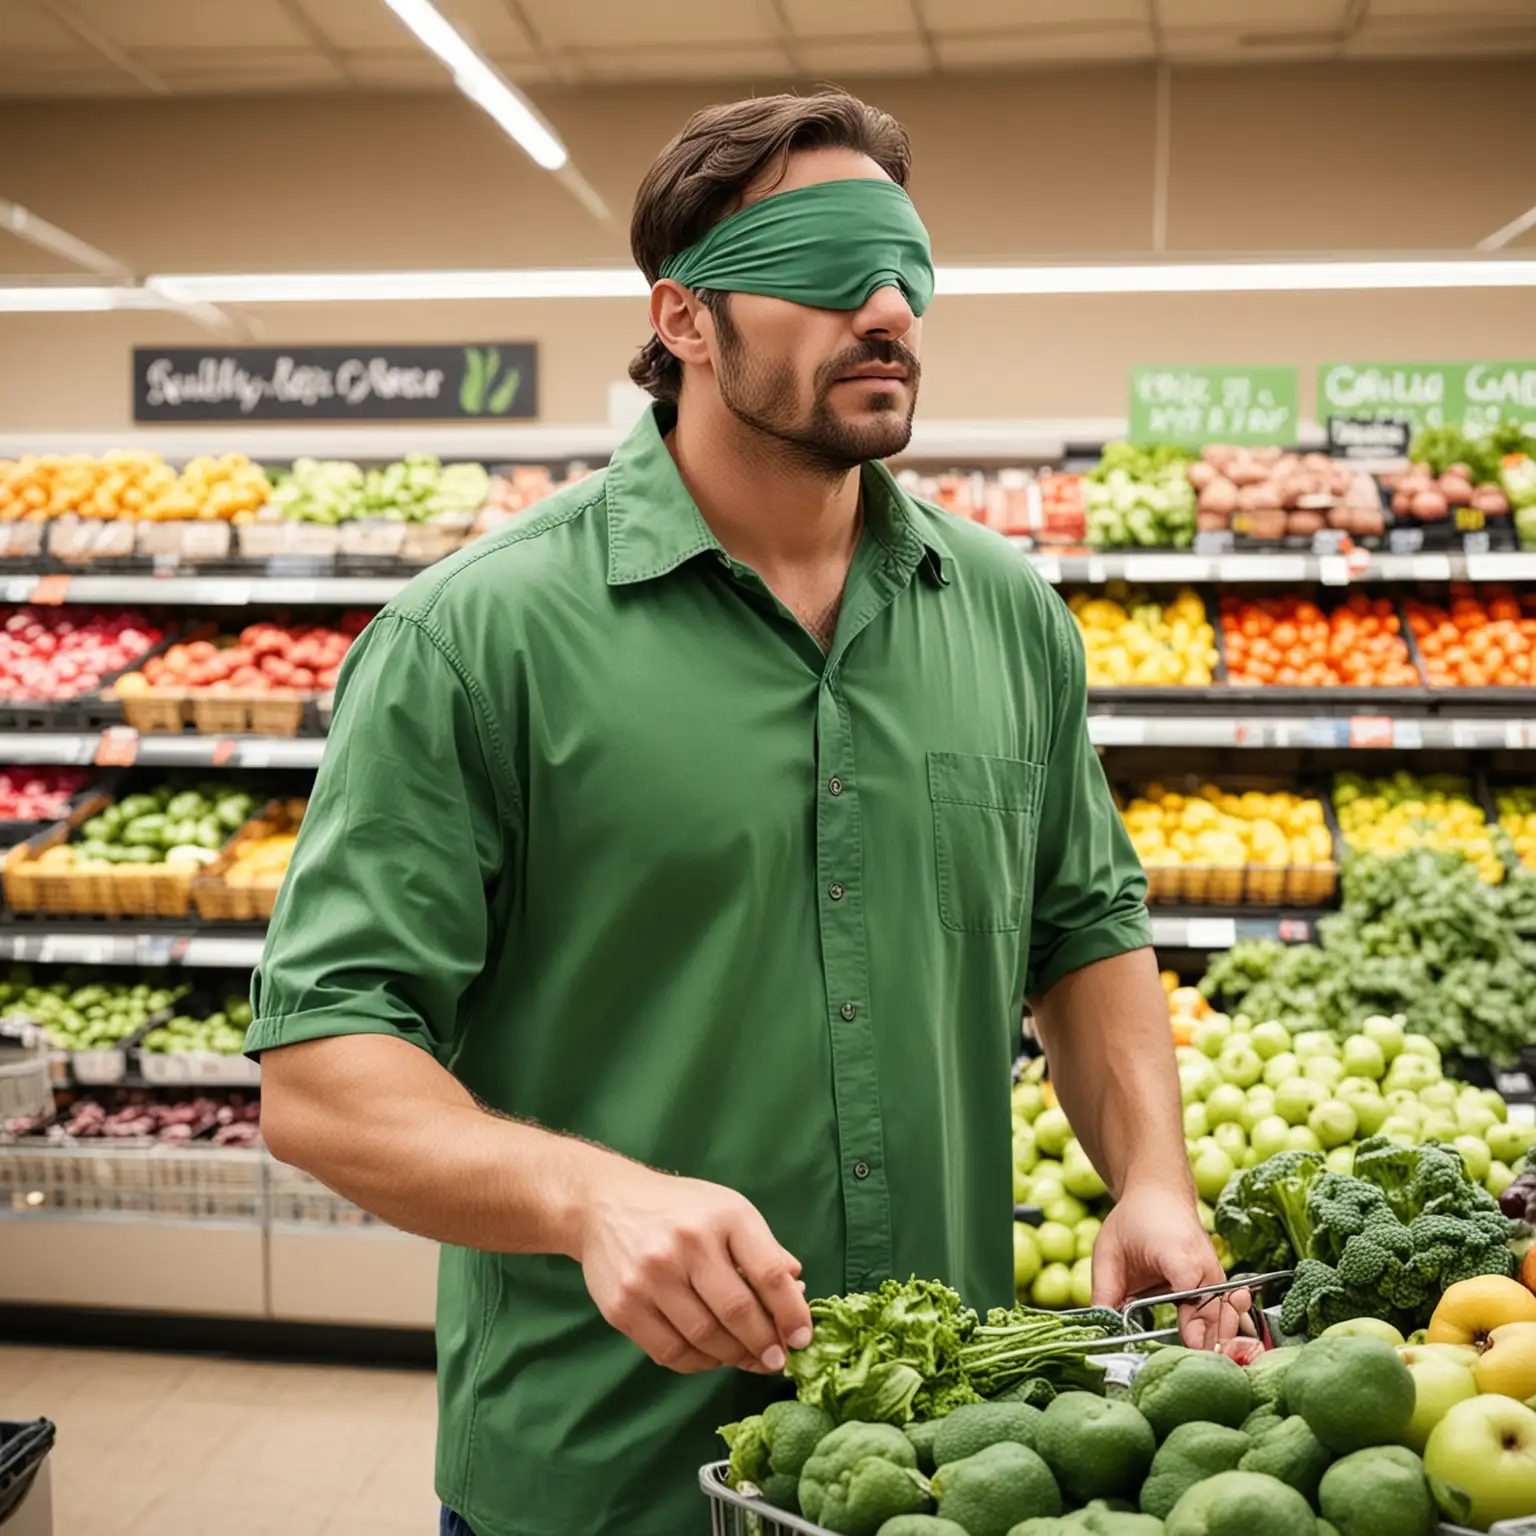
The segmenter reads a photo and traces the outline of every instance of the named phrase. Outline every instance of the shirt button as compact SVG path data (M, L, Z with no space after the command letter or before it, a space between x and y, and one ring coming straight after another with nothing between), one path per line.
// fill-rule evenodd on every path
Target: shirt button
M831 900L835 901L839 901L845 896L845 888L841 883L833 882L828 889L828 894Z
M851 1002L845 1002L841 1007L839 1011L842 1018L846 1021L851 1021L855 1019L857 1015L857 1007Z
M871 1171L869 1165L862 1160L855 1163L852 1170L854 1177L858 1180L863 1180L868 1178Z
M840 778L836 777L832 777L828 783L828 790L831 795L835 797L842 795L844 786Z

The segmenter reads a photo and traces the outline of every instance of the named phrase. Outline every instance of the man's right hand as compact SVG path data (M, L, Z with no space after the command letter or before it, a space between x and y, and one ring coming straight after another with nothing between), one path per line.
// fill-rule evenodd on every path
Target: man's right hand
M713 1183L659 1173L642 1165L614 1160L583 1217L578 1257L588 1289L602 1316L659 1364L686 1374L729 1365L773 1375L784 1369L786 1348L802 1348L811 1340L812 1323L799 1278L801 1264L776 1241L759 1211L742 1195Z

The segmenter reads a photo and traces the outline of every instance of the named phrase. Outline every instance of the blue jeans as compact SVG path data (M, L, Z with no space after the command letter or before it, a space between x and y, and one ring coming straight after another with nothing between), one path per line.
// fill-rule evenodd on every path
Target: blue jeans
M473 1532L466 1521L446 1506L441 1510L439 1536L474 1536Z

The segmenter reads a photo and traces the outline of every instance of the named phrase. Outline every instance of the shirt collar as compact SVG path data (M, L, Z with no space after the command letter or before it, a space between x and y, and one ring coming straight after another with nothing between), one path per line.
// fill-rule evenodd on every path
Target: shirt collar
M699 554L724 551L688 493L664 440L676 420L676 406L663 402L649 408L616 451L608 465L605 488L608 531L608 584L635 584L664 576ZM921 564L933 580L948 585L951 555L935 524L937 515L918 509L882 463L870 463L863 470L866 528L896 559L911 569Z

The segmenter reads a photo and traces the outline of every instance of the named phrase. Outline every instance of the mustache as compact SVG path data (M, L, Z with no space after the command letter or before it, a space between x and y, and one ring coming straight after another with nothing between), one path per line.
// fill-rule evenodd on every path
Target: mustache
M843 350L816 372L816 394L824 394L838 380L862 366L872 364L903 367L907 374L907 384L915 389L920 379L921 369L917 356L901 341L869 338Z

